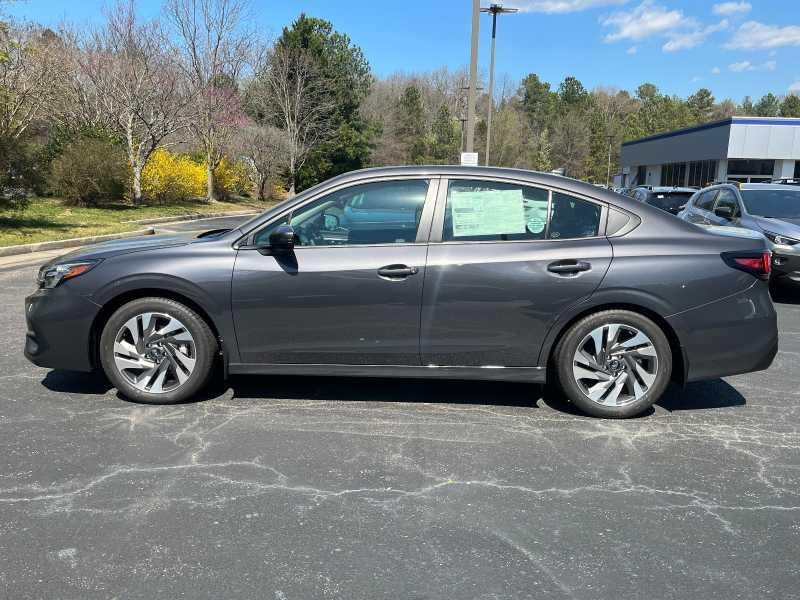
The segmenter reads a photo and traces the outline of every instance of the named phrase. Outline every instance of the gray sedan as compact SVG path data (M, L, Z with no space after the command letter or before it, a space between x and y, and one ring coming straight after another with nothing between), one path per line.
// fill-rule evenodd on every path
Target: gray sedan
M61 257L40 269L37 291L25 300L28 331L24 354L38 366L82 370L101 368L122 394L139 402L165 403L191 400L208 381L218 363L224 374L285 374L509 380L557 384L576 406L597 417L627 417L641 413L659 398L671 380L678 384L768 368L777 351L776 315L768 293L769 254L763 238L715 236L657 209L606 190L562 177L509 169L446 167L395 167L354 172L328 180L236 228L196 235L154 237L98 244Z
M748 184L726 183L706 188L696 193L678 215L682 219L701 226L723 226L749 229L763 235L767 240L773 256L774 279L800 283L800 187L782 184Z

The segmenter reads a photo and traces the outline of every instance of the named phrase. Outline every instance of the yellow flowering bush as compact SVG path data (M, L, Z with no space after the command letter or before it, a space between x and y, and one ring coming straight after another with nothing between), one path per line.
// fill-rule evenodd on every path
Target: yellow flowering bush
M153 153L145 166L142 175L142 191L145 198L152 199L162 203L178 202L206 196L206 173L204 165L196 162L186 155L172 153L163 149L158 149Z
M206 197L207 174L205 164L196 161L186 154L174 154L164 149L158 149L151 156L142 172L142 190L144 197L166 204ZM222 197L234 195L242 195L248 192L251 186L245 166L223 158L215 170L215 177L218 194Z

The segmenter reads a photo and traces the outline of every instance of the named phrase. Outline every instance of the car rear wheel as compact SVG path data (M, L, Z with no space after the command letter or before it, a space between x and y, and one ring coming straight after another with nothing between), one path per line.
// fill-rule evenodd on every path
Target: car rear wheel
M609 418L625 418L640 414L658 400L668 385L672 368L672 356L668 340L660 327L651 320L637 313L623 310L609 310L590 315L575 323L561 339L555 353L555 364L560 385L563 391L576 406L590 415Z
M118 309L105 324L100 341L100 359L105 373L121 394L135 401L156 404L181 402L190 398L206 385L211 375L217 344L212 331L203 318L186 306L173 300L162 298L143 298L129 302Z

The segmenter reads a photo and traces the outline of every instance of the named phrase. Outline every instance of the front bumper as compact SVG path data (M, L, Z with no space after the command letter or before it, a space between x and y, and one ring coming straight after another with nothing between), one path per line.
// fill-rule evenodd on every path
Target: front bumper
M750 288L726 298L672 316L667 319L679 336L686 363L685 382L691 382L768 369L778 351L777 316L770 296L767 282L756 280Z
M25 309L27 328L24 352L26 358L38 366L57 369L84 371L91 371L94 367L92 358L90 337L92 324L101 307L85 297L72 292L66 284L52 289L39 289L25 299Z

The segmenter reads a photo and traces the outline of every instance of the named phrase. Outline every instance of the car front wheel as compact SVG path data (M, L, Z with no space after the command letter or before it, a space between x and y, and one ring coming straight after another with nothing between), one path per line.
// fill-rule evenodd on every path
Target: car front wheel
M556 350L555 359L559 383L563 391L576 406L590 415L609 418L625 418L640 414L658 400L668 385L672 368L671 350L665 334L657 324L640 314L624 310L607 310L587 316L573 325L562 338Z
M100 360L107 376L122 395L134 401L157 404L181 402L190 398L206 385L211 375L217 343L212 331L204 319L188 307L171 299L161 298L142 298L127 303L114 312L105 325L100 340Z

